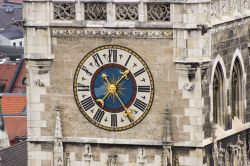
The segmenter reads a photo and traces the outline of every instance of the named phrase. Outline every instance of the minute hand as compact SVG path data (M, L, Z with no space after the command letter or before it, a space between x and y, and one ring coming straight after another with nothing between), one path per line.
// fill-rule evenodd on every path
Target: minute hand
M132 110L126 108L126 106L125 106L120 98L116 92L115 93L115 94L118 99L122 105L124 107L125 111L124 115L127 116L130 121L133 122L134 120L133 116L130 114L132 114Z

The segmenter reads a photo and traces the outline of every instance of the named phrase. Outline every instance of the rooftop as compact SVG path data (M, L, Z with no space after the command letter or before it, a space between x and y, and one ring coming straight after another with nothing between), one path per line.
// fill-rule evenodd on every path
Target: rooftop
M1 33L0 34L6 38L11 40L16 39L24 38L23 37L23 32L22 32L19 30L16 30L12 31L6 31L5 33L5 31Z

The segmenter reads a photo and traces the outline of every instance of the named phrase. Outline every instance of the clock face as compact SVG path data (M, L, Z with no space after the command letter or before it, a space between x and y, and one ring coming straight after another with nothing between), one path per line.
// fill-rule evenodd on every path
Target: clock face
M115 131L125 130L134 126L140 122L147 114L152 104L154 91L153 79L148 67L139 55L127 48L115 45L109 45L96 48L87 54L80 62L76 70L74 78L74 94L77 105L84 116L93 124L103 129Z

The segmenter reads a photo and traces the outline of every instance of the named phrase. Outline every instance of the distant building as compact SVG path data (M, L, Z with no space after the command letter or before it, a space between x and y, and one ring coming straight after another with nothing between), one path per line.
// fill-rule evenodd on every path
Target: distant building
M27 166L27 143L28 142L24 141L13 146L0 150L0 165L3 166Z
M1 124L3 125L8 137L9 143L11 145L13 145L17 143L26 139L27 133L27 119L26 100L26 95L24 94L10 93L5 93L2 95L1 104Z
M0 34L0 45L6 45L19 47L23 47L24 40L23 37L23 32L19 31L21 30L16 30L14 31L9 31L1 33Z
M10 3L11 2L7 2L3 3L0 3L0 45L5 45L12 46L23 47L24 40L23 39L23 28L20 26L14 25L14 22L17 20L21 20L22 18L22 4Z

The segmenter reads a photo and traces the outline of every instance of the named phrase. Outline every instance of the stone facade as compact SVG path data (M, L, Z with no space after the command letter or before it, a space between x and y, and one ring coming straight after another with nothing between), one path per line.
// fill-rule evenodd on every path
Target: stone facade
M248 166L249 151L250 105L250 93L249 36L249 30L250 0L232 0L228 3L224 0L188 0L162 1L138 0L128 1L124 0L100 1L89 0L83 1L52 1L28 0L24 2L25 30L25 57L27 62L28 129L28 162L30 166L57 166L61 165L72 166L132 166L139 165L147 166L230 165L228 164ZM78 64L85 55L95 48L104 45L119 45L127 47L140 55L150 68L154 80L155 94L151 109L145 119L133 128L118 132L102 130L91 124L80 112L74 100L73 87L74 74ZM239 117L232 116L232 92L231 81L234 63L237 58L241 66L242 76L241 112ZM215 122L214 115L215 97L213 90L214 75L218 62L221 67L223 79L223 107L223 126Z

